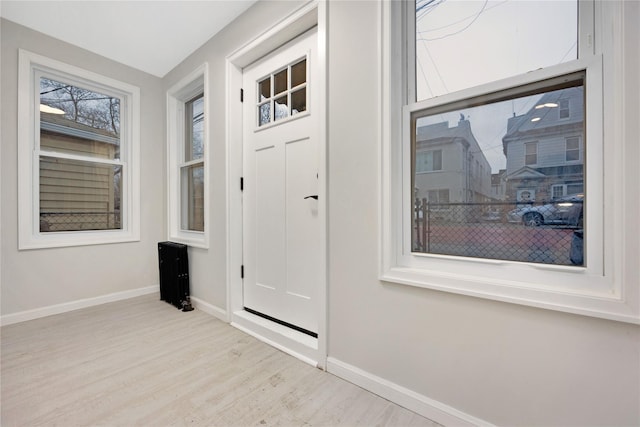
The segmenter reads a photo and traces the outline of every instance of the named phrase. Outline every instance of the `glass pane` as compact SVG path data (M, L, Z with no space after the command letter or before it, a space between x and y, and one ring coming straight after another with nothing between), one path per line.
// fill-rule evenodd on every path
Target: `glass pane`
M274 94L276 95L287 90L288 88L288 71L289 70L285 69L274 75Z
M204 131L204 98L202 94L199 97L185 104L186 120L185 154L185 161L200 159L203 157L204 153L203 141Z
M291 67L291 87L293 88L297 86L306 82L306 59L305 59L295 64Z
M291 98L292 108L291 115L293 115L306 111L306 87L291 93Z
M271 97L271 78L269 77L265 79L258 83L259 89L258 88L259 96L258 102L261 102Z
M417 101L426 99L534 70L577 59L577 13L578 5L576 0L556 1L533 0L529 1L509 1L499 0L477 1L470 0L448 1L416 0L416 81Z
M121 199L122 167L118 165L110 165L90 162L71 160L42 156L40 160L40 232L121 229Z
M271 119L270 103L271 102L258 106L258 126L261 126L270 123Z
M275 103L275 120L277 120L285 118L289 116L289 111L288 107L287 96L286 95L284 96L279 98L274 101Z
M181 171L182 188L183 192L181 226L183 230L200 231L204 231L204 166L200 164L183 167Z
M412 238L412 249L418 252L561 265L583 265L583 213L585 172L584 157L584 86L578 81L574 86L467 108L449 110L443 109L431 113L427 110L414 115L415 132L413 142L414 232ZM572 116L560 122L558 112L560 98L567 99Z
M120 159L120 99L50 79L40 78L40 147L44 150L115 160Z

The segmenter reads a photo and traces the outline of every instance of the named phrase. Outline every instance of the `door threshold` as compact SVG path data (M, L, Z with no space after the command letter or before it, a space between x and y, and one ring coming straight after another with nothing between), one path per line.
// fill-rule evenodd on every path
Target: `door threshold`
M247 307L244 307L244 310L249 313L258 316L275 323L305 334L310 336L314 338L318 338L318 334L309 330L300 327L281 320L259 312L255 310L251 309Z
M256 315L244 310L240 310L232 313L231 325L256 338L298 359L315 367L320 366L319 362L321 358L318 351L318 338L303 333Z

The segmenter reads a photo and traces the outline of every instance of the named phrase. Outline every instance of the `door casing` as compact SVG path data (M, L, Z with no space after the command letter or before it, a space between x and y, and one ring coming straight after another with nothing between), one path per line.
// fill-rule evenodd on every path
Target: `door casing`
M327 93L326 28L327 2L313 1L306 4L226 58L226 104L227 110L226 136L227 174L226 178L227 226L227 321L240 329L304 361L322 369L326 369L327 347L327 168L326 144L327 114ZM240 187L243 165L242 140L243 112L240 94L242 88L243 68L308 30L317 25L318 36L317 83L319 133L318 137L319 151L319 194L325 195L319 200L318 209L320 228L320 244L318 306L318 339L312 338L248 314L243 308L243 285L241 274L243 253L242 194Z

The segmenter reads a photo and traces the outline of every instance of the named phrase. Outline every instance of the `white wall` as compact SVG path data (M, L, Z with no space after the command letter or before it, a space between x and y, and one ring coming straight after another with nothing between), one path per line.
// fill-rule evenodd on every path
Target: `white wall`
M476 417L500 425L640 425L640 326L632 325L386 283L378 280L378 134L378 8L374 1L338 1L329 3L329 201L330 211L329 262L329 353L331 357ZM629 66L628 118L631 139L640 140L637 124L638 111L638 55L637 30L633 30ZM639 7L635 6L635 15L628 17L630 24L639 22ZM638 233L638 223L629 219L629 231ZM638 150L627 154L638 157ZM637 173L629 178L638 180Z
M126 292L158 284L157 250L156 245L164 236L165 211L162 178L164 174L164 127L162 123L164 101L160 79L41 34L3 19L1 23L2 61L2 131L1 164L2 204L1 313L5 316L119 292ZM133 243L18 251L17 230L18 217L17 204L17 106L18 48L24 49L137 86L141 89L141 185L142 189L141 212L141 241Z

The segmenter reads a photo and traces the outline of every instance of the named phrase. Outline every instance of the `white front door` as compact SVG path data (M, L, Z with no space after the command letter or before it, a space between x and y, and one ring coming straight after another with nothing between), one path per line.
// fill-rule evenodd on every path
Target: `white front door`
M243 70L243 167L244 181L243 204L243 262L244 266L243 303L246 310L314 335L318 330L318 273L320 258L320 226L318 214L319 181L318 170L318 140L317 99L319 95L315 90L317 31L312 29Z

